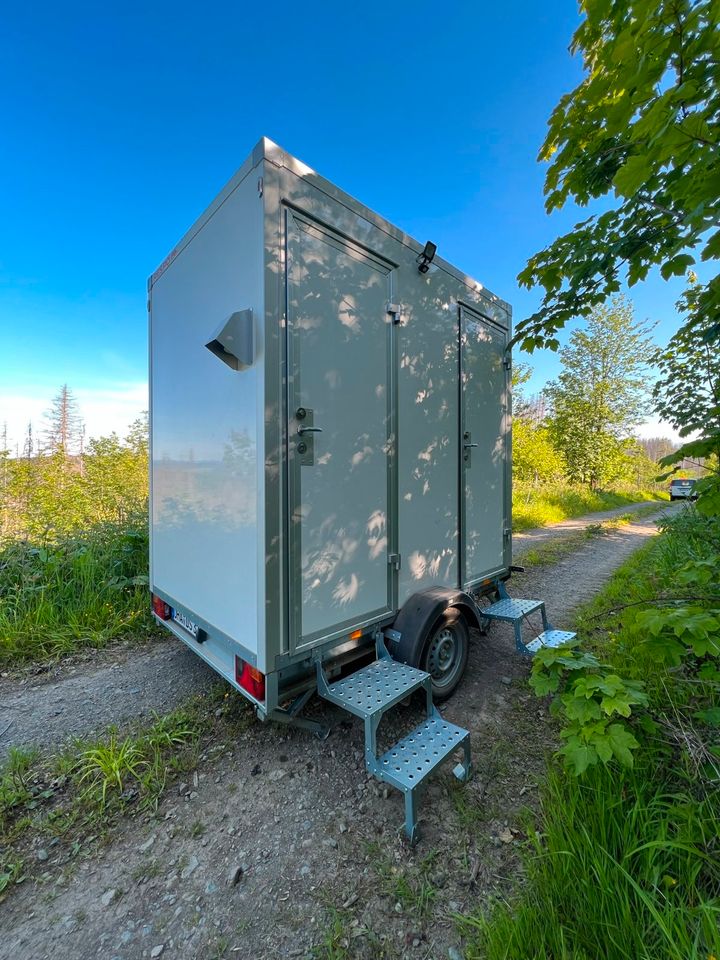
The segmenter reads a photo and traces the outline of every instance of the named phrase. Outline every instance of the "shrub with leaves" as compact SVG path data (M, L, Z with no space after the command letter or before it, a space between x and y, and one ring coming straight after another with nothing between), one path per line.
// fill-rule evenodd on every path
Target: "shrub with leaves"
M554 694L551 710L566 721L561 733L565 743L560 751L569 769L578 775L599 762L606 764L614 759L626 766L633 766L632 751L640 746L628 722L634 707L647 705L648 699L640 682L622 678L593 654L580 650L580 641L575 640L563 647L541 649L534 659L530 684L538 696Z

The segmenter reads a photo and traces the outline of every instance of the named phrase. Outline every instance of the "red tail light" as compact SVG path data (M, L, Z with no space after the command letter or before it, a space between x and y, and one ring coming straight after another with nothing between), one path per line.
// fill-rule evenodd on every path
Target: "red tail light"
M160 597L153 594L152 597L152 609L156 616L163 620L169 620L171 616L171 607Z
M235 661L235 668L236 682L254 698L259 701L264 701L265 697L265 678L264 674L240 658L236 656Z

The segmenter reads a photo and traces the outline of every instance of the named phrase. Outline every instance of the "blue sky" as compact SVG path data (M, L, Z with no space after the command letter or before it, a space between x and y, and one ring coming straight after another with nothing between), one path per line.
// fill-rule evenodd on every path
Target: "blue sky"
M535 160L552 106L581 79L581 63L567 52L578 11L570 0L500 4L413 2L229 4L140 3L64 4L17 4L5 12L0 45L0 82L5 93L0 161L0 416L16 441L29 418L38 423L57 387L66 381L78 397L91 435L122 428L146 406L146 279L244 159L261 135L268 136L419 240L434 239L443 256L511 302L517 319L534 310L540 295L518 289L515 278L529 256L579 219L577 210L546 216L542 196L543 168ZM684 284L653 279L631 293L639 315L658 321L657 339L666 340L678 324L673 305ZM533 355L535 390L558 371L557 357L547 353Z

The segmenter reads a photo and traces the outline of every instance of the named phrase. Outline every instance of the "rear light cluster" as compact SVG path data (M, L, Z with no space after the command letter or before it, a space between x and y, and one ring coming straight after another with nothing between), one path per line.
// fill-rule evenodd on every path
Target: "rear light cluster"
M245 690L255 699L259 701L265 701L265 678L264 674L248 663L237 656L235 658L235 675L236 681L241 688Z
M152 610L157 617L165 621L171 619L171 607L162 598L154 594L152 596Z

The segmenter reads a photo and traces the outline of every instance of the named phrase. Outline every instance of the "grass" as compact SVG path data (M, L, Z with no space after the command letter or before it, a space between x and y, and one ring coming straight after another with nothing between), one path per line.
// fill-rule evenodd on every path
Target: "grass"
M226 737L233 738L251 721L251 711L240 697L228 696L226 684L218 684L210 696L195 698L185 706L155 720L148 726L138 726L122 735L113 727L105 735L91 740L79 740L57 755L42 756L35 750L12 750L0 772L0 896L23 877L23 862L28 863L27 852L34 843L42 845L44 838L64 841L63 856L74 857L86 843L103 835L125 814L154 813L169 783L196 766L201 745ZM205 828L198 820L193 829L193 836L200 836Z
M601 522L589 524L582 530L560 537L553 539L522 552L519 558L524 564L536 566L552 565L573 553L588 541L609 533L631 523L657 513L661 505L649 504L638 509Z
M531 489L525 489L516 483L513 492L513 530L518 532L544 526L589 513L599 512L649 500L668 500L668 494L645 490L631 490L619 492L605 491L590 491L589 489L565 486Z
M587 960L601 956L606 960L704 960L720 956L720 801L713 766L702 767L694 755L698 730L692 726L693 710L706 699L717 702L717 679L708 695L691 673L687 682L677 669L666 669L649 658L637 617L649 602L683 594L676 572L686 560L712 554L712 529L687 510L664 525L667 532L638 550L616 573L604 590L578 614L576 624L584 646L595 650L622 675L644 678L657 726L648 736L635 728L641 743L631 770L612 765L592 767L579 778L552 762L541 790L539 816L525 826L528 838L524 853L524 882L509 899L482 906L459 922L468 939L467 960ZM705 730L706 744L717 741L716 732ZM673 725L682 736L670 735Z
M149 612L147 570L148 537L144 523L98 525L83 535L42 543L14 540L0 545L0 666L51 659L84 647L102 647L112 639L128 636L147 636L154 628Z
M404 911L418 920L427 919L431 913L433 904L437 895L437 890L431 879L431 873L438 855L436 850L429 852L415 865L396 866L378 843L373 842L367 845L367 850L377 877L379 891L395 903L399 903Z

